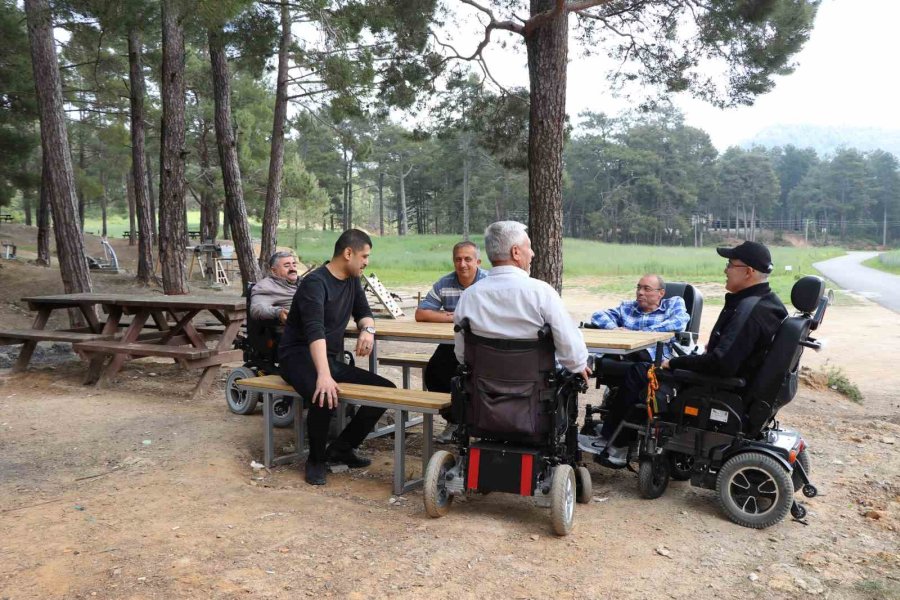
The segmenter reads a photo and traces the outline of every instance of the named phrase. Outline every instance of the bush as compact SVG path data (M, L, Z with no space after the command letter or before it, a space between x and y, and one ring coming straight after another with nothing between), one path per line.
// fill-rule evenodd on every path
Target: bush
M826 370L827 378L827 383L828 387L846 397L857 404L862 404L863 400L863 395L859 389L847 376L840 367L831 366Z

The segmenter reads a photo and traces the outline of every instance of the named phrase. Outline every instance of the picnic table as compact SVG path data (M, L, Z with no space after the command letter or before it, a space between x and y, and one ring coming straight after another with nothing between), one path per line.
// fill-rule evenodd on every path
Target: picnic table
M204 370L192 392L193 399L204 393L217 374L220 364L242 360L242 352L232 348L233 341L246 317L246 300L239 297L215 297L81 293L24 298L30 309L39 311L31 330L18 330L19 338L25 344L16 365L18 371L27 366L37 341L68 341L73 343L73 348L90 359L84 382L102 386L115 376L127 361L148 356L171 358L184 367ZM88 326L79 330L48 331L44 329L52 310L78 308L88 321ZM207 311L220 323L212 327L196 326L192 320L202 311ZM107 314L105 322L99 322L95 308L99 304ZM9 332L0 330L0 343ZM131 316L130 322L122 321L125 316ZM216 342L210 347L206 346L208 341Z
M188 235L190 239L195 239L200 237L201 233L201 231L197 230L188 230Z
M10 214L0 214L0 220L1 220L5 222L12 222L14 217Z
M370 370L377 373L377 363L378 341L400 341L430 343L453 343L454 337L453 324L394 320L378 320L376 324L376 339L370 358ZM582 329L581 331L589 351L595 353L622 355L645 349L653 348L657 343L669 341L674 335L669 332L651 332L622 330ZM355 337L359 334L354 323L349 323L346 332L346 337Z

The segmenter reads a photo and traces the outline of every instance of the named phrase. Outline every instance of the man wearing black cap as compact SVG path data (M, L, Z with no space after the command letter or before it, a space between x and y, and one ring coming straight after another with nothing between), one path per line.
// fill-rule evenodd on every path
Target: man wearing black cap
M677 357L663 363L662 368L681 369L718 376L752 378L760 367L776 331L788 313L780 299L770 288L767 280L774 267L769 250L762 243L746 241L734 248L717 248L718 254L728 259L725 271L727 292L724 307L713 329L705 354Z
M762 363L768 348L779 326L788 313L782 302L770 288L767 280L774 267L769 250L761 243L746 241L734 248L717 248L718 254L728 259L725 269L727 294L724 307L714 327L704 354L675 357L662 362L661 368L679 369L723 377L738 377L752 379ZM639 364L629 370L603 424L601 436L590 444L595 448L607 447L611 443L604 434L615 431L621 421L629 417L643 419L644 411L634 412L633 407L645 399L647 384L646 367ZM628 443L635 435L624 428L607 452L607 460L612 464L625 465Z

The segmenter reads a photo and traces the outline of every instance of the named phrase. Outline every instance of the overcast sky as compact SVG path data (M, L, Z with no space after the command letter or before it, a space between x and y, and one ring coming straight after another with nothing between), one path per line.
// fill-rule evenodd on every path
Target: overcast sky
M688 124L704 129L711 135L714 144L721 150L747 139L768 126L780 124L802 124L879 127L900 130L900 106L897 59L900 54L900 0L823 0L810 39L801 52L794 57L797 67L793 74L779 78L773 91L757 99L754 106L721 110L686 96L674 98L676 104L684 111ZM620 99L614 99L604 92L607 82L601 74L609 69L601 57L581 57L575 44L571 44L567 109L572 117L585 110L615 114L628 105ZM494 44L487 54L493 75L505 85L527 85L527 72L523 53L505 53ZM461 42L460 52L470 44Z

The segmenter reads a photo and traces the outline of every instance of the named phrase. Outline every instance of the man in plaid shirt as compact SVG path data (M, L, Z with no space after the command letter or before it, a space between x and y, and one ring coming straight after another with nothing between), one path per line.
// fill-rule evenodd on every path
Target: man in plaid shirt
M690 320L682 297L665 298L665 283L659 275L649 274L641 278L636 287L636 300L624 302L615 308L594 312L591 318L591 323L598 328L605 329L625 328L629 330L663 332L669 331L676 332L684 331ZM672 341L664 345L663 358L668 359L673 356ZM655 347L646 351L649 355L649 362L655 360Z

